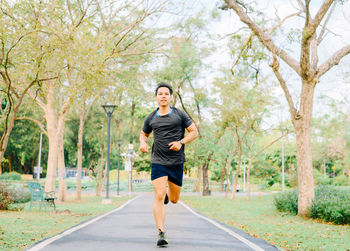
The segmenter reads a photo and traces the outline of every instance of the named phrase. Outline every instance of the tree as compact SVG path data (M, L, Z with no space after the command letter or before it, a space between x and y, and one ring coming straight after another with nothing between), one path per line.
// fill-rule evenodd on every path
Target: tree
M296 1L300 9L296 12L286 17L270 28L264 28L255 20L248 14L252 9L250 5L234 0L225 0L225 6L222 8L230 8L237 14L242 22L246 24L263 45L270 51L273 61L270 65L283 90L288 103L291 119L296 132L297 148L298 174L298 215L305 216L308 214L308 209L311 205L314 195L314 184L312 168L311 133L311 123L313 107L313 98L315 88L321 77L333 67L339 63L342 58L350 53L350 45L347 45L337 51L323 63L319 65L318 49L320 44L325 37L328 23L338 1L334 0L324 0L313 18L310 11L310 1L306 0L304 4L301 0ZM287 19L298 15L306 20L299 34L302 39L298 42L300 47L300 57L299 61L294 58L278 45L271 35L276 29L280 28ZM278 58L284 62L300 76L302 86L300 96L300 100L297 107L291 96L290 91L285 80L280 72L280 64Z
M149 34L148 29L142 26L147 18L159 11L163 6L159 3L151 6L141 7L137 3L126 3L121 6L115 1L107 3L96 2L90 1L73 3L69 1L65 2L59 1L35 4L31 10L37 13L49 11L53 17L49 20L45 19L45 14L39 15L40 27L45 27L45 35L42 39L50 44L54 48L55 56L55 61L51 61L48 65L54 65L59 75L58 81L51 81L43 88L39 90L39 96L31 92L32 97L45 112L46 128L50 143L49 148L48 169L45 190L50 191L55 190L56 168L59 168L59 199L64 201L65 182L63 178L65 173L63 137L66 117L80 90L87 90L91 91L98 90L95 85L103 85L99 87L111 88L115 81L115 74L124 61L129 60L138 55L150 53L154 50L154 44L149 43ZM108 81L94 82L88 80L106 78ZM41 123L34 121L43 128ZM117 85L113 88L118 90ZM105 11L107 7L111 9Z
M41 40L42 32L38 26L38 21L35 15L30 15L30 13L25 11L26 8L30 8L30 4L23 1L16 4L10 4L6 1L2 1L0 12L0 20L2 24L0 30L0 65L1 103L5 104L4 108L1 108L1 118L2 134L0 140L0 175L1 173L1 165L7 146L10 135L20 108L29 91L35 87L39 88L47 81L58 78L56 74L46 71L45 66L51 58L52 47ZM27 24L22 22L26 20Z

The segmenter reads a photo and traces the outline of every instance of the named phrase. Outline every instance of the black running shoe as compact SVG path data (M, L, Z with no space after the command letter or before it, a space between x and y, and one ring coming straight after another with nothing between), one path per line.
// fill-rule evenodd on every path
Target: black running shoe
M165 232L161 231L159 231L158 237L157 246L161 246L168 245L168 242L165 235Z
M169 201L167 193L164 200L164 204L168 204Z

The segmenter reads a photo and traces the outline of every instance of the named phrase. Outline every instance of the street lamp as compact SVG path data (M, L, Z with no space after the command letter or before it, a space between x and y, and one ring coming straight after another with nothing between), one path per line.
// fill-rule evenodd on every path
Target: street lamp
M107 114L108 118L108 128L107 147L107 175L106 194L106 203L110 203L111 202L109 199L109 179L110 161L110 122L112 114L116 106L117 105L102 105L103 108Z
M117 196L119 196L119 178L120 162L120 152L121 140L118 140L118 175L117 190Z

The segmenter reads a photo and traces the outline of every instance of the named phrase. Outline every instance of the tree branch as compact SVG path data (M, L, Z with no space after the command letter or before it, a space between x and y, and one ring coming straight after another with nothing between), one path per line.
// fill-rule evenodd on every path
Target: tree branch
M37 120L26 116L21 116L23 117L18 117L14 120L28 120L33 122L38 125L42 132L47 136L48 136L48 134L46 130L44 128L43 124L38 121Z
M291 96L288 88L285 81L284 80L279 71L279 63L276 57L276 56L273 57L273 61L270 65L270 66L273 70L283 90L288 103L290 112L294 121L295 117L296 119L296 108L295 108L293 100Z
M275 30L278 28L288 19L295 16L299 16L302 12L299 11L299 12L294 13L289 15L284 18L278 23L272 27L267 29L262 30L265 32L268 32L270 34Z
M346 46L345 46L336 52L325 62L319 66L317 71L316 75L318 79L329 70L334 66L338 64L342 58L350 53L350 44Z
M257 36L261 43L263 43L266 47L272 54L276 55L286 62L292 69L300 75L301 71L300 66L298 61L293 58L287 53L282 49L275 45L270 35L258 27L243 10L239 5L236 0L225 0L225 1L230 8L233 9L240 18L240 20L248 26Z
M314 33L315 33L317 28L320 24L322 20L326 14L334 0L325 0L315 16L308 25L307 29L308 35L308 36L312 37Z
M302 11L306 12L306 8L304 4L301 0L297 0L298 3L302 10Z
M275 143L283 137L286 135L283 135L281 136L269 143L269 144L265 146L258 152L252 157L252 160L256 159L255 158L269 147Z
M323 39L323 36L326 29L327 24L329 21L331 16L334 11L335 8L338 1L336 0L325 21L323 25L320 33L317 39L317 45L319 45Z
M178 91L177 94L178 95L183 109L188 115L193 122L194 122L194 121L191 115L187 110L183 102L182 97Z

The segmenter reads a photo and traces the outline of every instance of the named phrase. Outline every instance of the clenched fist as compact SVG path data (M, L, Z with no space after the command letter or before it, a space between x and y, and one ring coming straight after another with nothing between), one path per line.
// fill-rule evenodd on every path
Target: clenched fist
M181 149L182 145L180 141L177 141L169 143L170 148L168 149L175 151L179 151Z
M140 145L139 150L144 153L148 153L148 147L147 143L143 142L141 142Z

